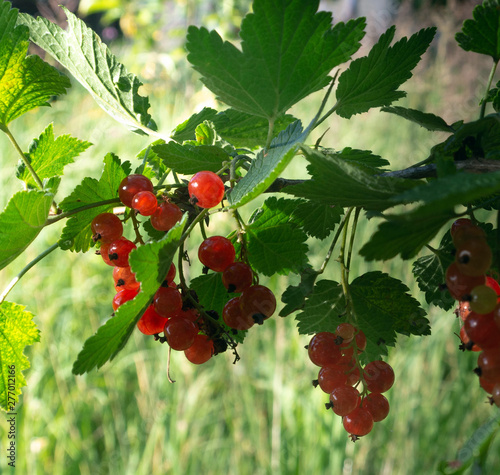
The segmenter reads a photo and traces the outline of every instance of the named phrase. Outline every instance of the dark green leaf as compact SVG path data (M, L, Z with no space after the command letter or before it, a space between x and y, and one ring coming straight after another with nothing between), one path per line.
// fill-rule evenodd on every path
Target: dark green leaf
M29 368L30 364L28 359L23 352L25 347L39 341L40 339L39 331L33 321L33 315L29 312L25 311L25 307L14 303L3 301L0 305L0 406L4 411L12 412L16 410L14 407L18 401L21 393L21 388L26 385L26 380L22 372Z
M153 145L152 150L160 159L165 167L170 168L179 173L189 175L193 174L199 171L206 170L215 172L222 168L222 162L232 159L227 153L219 147L208 145L198 145L198 146L186 144L182 145L175 142L170 142L156 145Z
M42 191L31 190L29 191L21 191L17 193L11 198L3 212L0 215L0 269L5 267L24 251L37 236L43 228L46 222L53 200L53 195Z
M464 21L462 31L456 34L455 38L461 48L465 50L491 56L496 63L500 60L500 3L496 0L485 0L482 5L477 5L473 11L473 19L468 19Z
M380 272L376 271L367 273L355 279L349 286L357 324L367 337L367 346L362 356L368 361L378 360L383 355L387 354L386 346L394 346L396 341L396 332L405 335L430 335L429 321L425 318L425 312L420 306L419 302L408 293L409 289L400 281Z
M285 317L298 310L303 308L307 297L313 292L314 286L318 273L308 266L301 274L301 282L296 286L289 286L282 295L282 302L286 304L282 309L279 314L281 317Z
M273 197L267 199L256 218L246 229L248 253L251 265L257 272L270 276L276 273L285 274L291 272L298 273L307 265L307 253L308 247L305 243L307 236L292 220L292 214L296 205L296 200L277 199Z
M297 204L292 213L294 222L297 222L308 235L320 239L325 239L340 221L343 212L343 208L339 206L325 204L312 201L307 201L297 200Z
M298 330L300 334L308 334L326 331L334 333L346 309L345 300L341 285L337 282L326 280L320 280L315 284L313 292L307 299L303 311L299 313L296 317L298 324Z
M115 315L99 328L96 334L86 341L73 367L73 374L82 374L96 368L100 368L108 361L113 359L123 348L127 342L138 321L151 302L154 295L164 280L180 241L187 220L185 216L182 221L176 224L161 241L145 244L130 253L130 264L132 269L141 285L141 289L138 295L132 300L120 306Z
M359 156L359 151L347 149L333 155L325 155L315 150L305 147L301 147L310 164L307 169L313 178L301 184L285 187L285 192L325 204L343 207L350 206L357 206L373 210L381 210L391 206L390 198L405 190L415 187L416 183L397 178L377 176L367 172L365 167L360 167L347 159L353 154ZM370 156L372 152L364 152Z
M434 36L436 29L432 28L423 29L409 38L404 37L391 47L390 44L394 37L395 29L393 25L383 34L367 56L353 61L348 69L342 73L339 78L336 93L338 104L336 111L341 117L348 118L355 114L365 112L371 108L376 107L387 106L406 95L404 91L398 91L399 87L412 76L411 72L420 60L422 55L427 49Z
M392 113L411 121L414 122L430 131L437 131L452 132L452 128L440 117L431 113L425 113L421 111L397 106L393 106L391 107L383 107L380 111Z
M331 13L317 12L319 0L292 0L288 2L270 2L266 0L254 0L252 13L247 15L241 25L241 51L229 42L224 42L217 32L195 27L189 27L187 38L188 59L196 70L201 73L204 84L217 95L220 100L240 111L273 120L309 94L326 86L331 79L327 76L334 67L348 60L359 47L359 42L364 35L365 20L361 18L331 27Z
M77 186L73 192L59 204L63 211L71 211L95 203L116 199L116 202L110 203L84 210L69 218L62 232L59 242L61 249L86 252L90 247L92 233L90 227L91 222L98 214L110 211L119 204L118 195L118 188L121 182L130 172L129 162L122 164L117 156L109 153L104 160L104 169L99 180L89 177L84 178L81 184Z
M146 133L151 132L147 127L151 122L151 117L148 112L149 106L149 99L139 95L138 90L142 84L136 76L128 72L96 34L71 12L63 7L68 21L66 30L42 17L35 19L27 14L20 14L18 22L28 26L30 31L30 39L48 53L69 71L87 90L98 104L102 108L115 119L134 131L144 129Z

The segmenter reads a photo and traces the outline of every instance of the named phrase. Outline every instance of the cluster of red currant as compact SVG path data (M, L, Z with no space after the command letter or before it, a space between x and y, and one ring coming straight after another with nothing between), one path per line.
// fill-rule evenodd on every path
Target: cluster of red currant
M478 366L475 371L479 377L480 386L491 396L490 403L500 405L500 286L494 278L486 275L492 263L492 251L486 240L485 231L467 218L460 218L453 223L450 231L455 249L455 260L448 268L446 272L446 285L450 293L459 303L457 313L463 322L460 333L463 349L480 352L478 359Z
M335 333L327 332L320 332L313 336L307 348L310 360L316 365L321 367L317 380L312 381L315 387L319 385L322 390L330 395L330 402L326 404L327 409L332 408L334 413L343 418L343 425L353 441L367 434L372 430L374 422L381 421L386 418L389 412L389 403L383 394L392 387L395 377L392 367L384 361L379 360L370 362L363 367L359 361L358 355L363 352L366 347L366 337L364 333L349 323L341 323L337 328ZM361 391L357 388L361 382L363 387Z
M137 323L138 330L147 335L154 335L156 340L167 343L172 349L184 352L188 360L198 365L208 361L213 355L227 350L227 343L220 335L220 327L215 323L219 317L214 311L205 311L198 304L196 296L193 292L175 283L176 266L172 263L164 281L155 294L151 303ZM229 301L224 308L223 315L224 323L233 330L246 330L256 323L260 324L274 313L277 300L268 288L254 283L254 273L249 265L241 261L235 261L236 251L231 241L223 236L213 236L204 240L198 250L199 261L208 269L222 273L222 281L229 293L242 293ZM129 265L129 254L137 245L123 236L123 224L121 219L113 213L101 213L92 220L91 227L94 241L100 244L99 252L106 263L114 267L113 274L116 292L112 305L115 311L126 302L132 300L139 293L141 284L136 279ZM160 231L168 231L183 217L183 211L165 195L159 202L151 180L141 174L132 174L121 182L118 191L121 202L133 212L149 217L152 227ZM195 174L188 183L189 203L200 208L209 208L219 205L225 193L224 184L218 175L209 171L202 171Z

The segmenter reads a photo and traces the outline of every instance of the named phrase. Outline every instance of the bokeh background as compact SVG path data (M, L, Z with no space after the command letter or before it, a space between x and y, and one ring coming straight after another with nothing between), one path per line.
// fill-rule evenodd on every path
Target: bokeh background
M17 414L17 471L28 474L236 474L433 474L441 461L452 461L477 428L500 411L489 406L473 372L477 356L458 351L458 323L454 313L428 308L433 334L426 338L401 337L388 358L396 373L396 384L387 394L391 407L389 417L355 445L349 440L338 417L323 407L328 397L310 384L318 375L304 348L310 337L298 335L294 316L269 319L264 326L252 330L239 350L241 360L234 366L231 354L221 354L200 368L187 362L182 354L173 352L170 372L176 383L167 380L167 348L136 332L116 359L86 376L74 376L70 370L83 344L110 316L113 288L110 268L91 252L85 255L56 251L28 273L10 294L8 300L26 305L41 332L41 341L26 350L31 362ZM250 0L141 0L70 0L66 1L12 2L24 11L33 8L63 25L64 19L56 4L64 3L99 31L119 60L144 81L142 93L150 95L152 113L161 131L167 132L205 106L220 107L189 66L184 47L186 26L193 24L216 28L224 38L237 41L239 22L251 7ZM368 32L361 56L390 24L396 23L398 37L408 35L425 26L437 25L440 34L404 89L409 93L400 104L442 115L449 122L476 119L490 67L488 59L459 49L453 38L478 1L427 1L377 2L321 1L321 9L331 9L337 21L353 15L368 15ZM76 82L68 95L13 122L11 129L23 149L53 121L56 135L70 134L95 144L67 168L57 200L64 198L85 176L99 177L104 155L110 151L137 164L135 154L149 144L147 138L133 135L105 115ZM312 143L328 128L322 144L337 149L347 146L370 150L391 161L393 168L403 168L426 158L429 148L444 137L374 109L349 121L334 117L310 139ZM15 177L16 154L5 136L0 136L0 208L5 206L10 196L22 187ZM27 252L0 273L0 290L32 259L58 240L62 222L44 230ZM355 256L351 278L369 270L380 269L403 281L426 307L407 262L397 259L383 263L365 263ZM314 116L322 96L319 92L290 111L306 123ZM500 464L500 438L493 440L481 473L494 473ZM367 240L377 224L362 217L354 250ZM310 260L315 266L322 262L329 243L310 242ZM295 279L294 275L262 280L279 295ZM229 233L232 224L219 216L210 223L209 233ZM297 157L285 174L290 177L304 177L305 164ZM324 277L338 281L339 269L332 260ZM0 447L6 443L7 421L0 422ZM185 272L194 277L201 271L196 263ZM7 471L5 455L0 455L0 472ZM192 255L199 243L194 236L190 243ZM244 212L250 214L256 205L252 202Z

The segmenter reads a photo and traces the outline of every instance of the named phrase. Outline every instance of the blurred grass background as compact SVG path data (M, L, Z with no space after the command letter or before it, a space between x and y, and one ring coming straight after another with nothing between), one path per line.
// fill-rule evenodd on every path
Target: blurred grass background
M119 356L100 370L76 378L70 370L83 344L110 315L113 292L111 270L92 254L54 252L22 279L7 299L28 306L41 332L41 342L27 349L31 364L17 411L17 470L27 474L292 474L369 474L434 473L440 460L453 460L465 441L499 409L489 406L473 372L476 356L458 351L458 323L453 313L429 308L433 336L424 338L402 337L388 359L396 374L396 383L387 395L391 405L390 416L354 445L347 437L339 417L323 408L328 396L310 386L318 371L308 360L304 347L310 338L297 333L294 317L269 319L264 326L252 330L239 350L241 360L234 366L231 355L220 355L201 367L193 366L173 351L171 372L176 384L167 381L167 348L136 332ZM182 32L189 23L205 24L232 38L250 2L236 1L215 2L212 10L196 10L203 2L189 0L174 2L179 10L175 25L168 31L160 19L152 26L131 7L141 2L112 2L123 10L106 10L112 25L117 12L138 28L125 31L125 37L111 46L118 58L146 81L143 92L150 94L153 116L162 131L168 131L205 105L217 106L188 66L182 46ZM439 41L404 88L409 93L402 104L440 114L448 121L475 119L489 66L488 60L458 50L452 39L461 22L458 11L447 8L399 15L395 20L401 36L433 22L442 30ZM99 177L103 155L110 151L133 161L134 155L148 144L147 139L129 133L105 115L76 83L70 93L54 102L51 107L33 111L14 122L11 129L24 150L53 121L56 135L68 133L95 144L68 167L57 200L64 198L84 176ZM329 127L322 144L339 149L345 146L370 150L391 161L393 168L402 168L425 158L430 146L443 139L396 117L375 110L347 121L335 117L311 139L312 143ZM44 230L28 251L0 273L1 289L31 260L58 239L62 223ZM0 136L0 208L20 186L14 174L17 158L5 136ZM354 258L351 278L369 270L380 269L403 281L421 300L409 263L398 259L384 263L367 263ZM305 122L312 118L322 97L317 93L292 111ZM500 442L497 437L489 451L484 473L494 473L500 464ZM310 241L311 262L317 266L323 260L328 244ZM358 250L377 225L362 218L357 235ZM279 295L295 278L277 277L265 281ZM229 232L231 224L218 215L208 230L219 233ZM286 172L289 177L303 177L305 166L299 157ZM338 269L332 261L324 278L339 280ZM0 442L5 444L7 423L0 423ZM0 470L6 470L5 455L1 455ZM148 1L144 4L160 7L161 2ZM174 41L161 41L170 32ZM200 270L194 265L191 273L194 277ZM191 242L192 254L199 242Z

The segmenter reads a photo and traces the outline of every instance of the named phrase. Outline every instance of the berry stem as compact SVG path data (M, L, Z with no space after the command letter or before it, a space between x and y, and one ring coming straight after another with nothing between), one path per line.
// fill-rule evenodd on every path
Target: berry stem
M145 244L139 229L139 222L138 222L136 214L134 210L131 210L130 215L132 219L133 226L136 237L134 243L139 243L143 246Z
M486 88L485 94L482 101L480 111L479 119L484 119L488 96L491 86L496 70L498 64L498 60L497 60L493 63L487 83Z
M311 130L315 129L318 126L326 120L330 115L334 113L337 108L339 104L338 100L331 109L320 118L319 117L325 108L326 104L335 84L339 71L337 71L331 82L327 92L321 103L320 108L316 116L313 120L313 124Z
M3 302L9 293L26 273L39 262L53 251L59 247L59 243L55 243L39 255L28 264L18 273L16 277L15 276L4 290L0 296L0 304Z
M48 218L45 224L45 226L53 224L59 221L68 217L79 213L80 212L97 207L118 203L120 203L120 198L114 198L113 199L105 200L89 204L60 214L52 218Z

